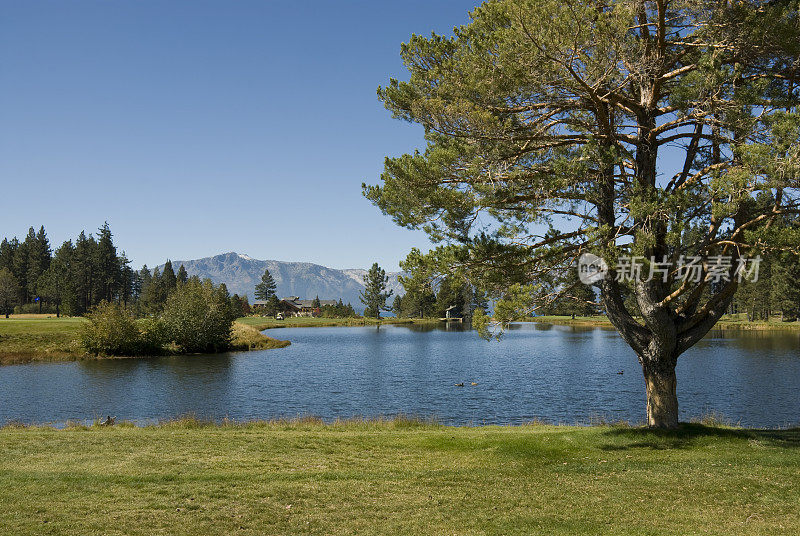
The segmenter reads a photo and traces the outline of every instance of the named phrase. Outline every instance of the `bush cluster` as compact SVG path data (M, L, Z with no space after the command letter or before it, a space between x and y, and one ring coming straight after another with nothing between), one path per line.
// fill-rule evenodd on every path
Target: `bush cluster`
M170 340L179 346L186 353L209 353L223 351L230 347L232 325L236 315L231 308L227 291L223 286L215 287L209 279L202 282L196 278L192 278L177 287L168 297L162 314L162 318Z
M160 316L141 319L136 319L132 309L117 303L102 302L87 316L89 321L81 328L81 344L88 353L93 355L118 356L160 355L167 352L167 346L182 353L212 353L231 349L231 331L236 315L230 304L228 293L224 286L214 286L209 279L201 282L198 278L190 278L187 282L178 284L168 297Z
M121 304L105 302L100 302L87 317L89 321L81 327L81 342L85 350L92 355L113 356L127 355L131 356L160 354L163 350L163 331L158 320L137 321L129 308Z

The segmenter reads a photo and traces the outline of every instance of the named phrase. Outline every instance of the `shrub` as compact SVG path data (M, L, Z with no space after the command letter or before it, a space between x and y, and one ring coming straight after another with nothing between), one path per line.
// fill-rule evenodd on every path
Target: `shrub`
M157 320L148 320L141 323L136 320L129 309L123 305L103 301L97 306L93 310L87 317L89 322L81 326L80 340L83 347L87 352L93 355L118 356L157 355L163 352L163 328L159 327Z
M166 302L162 317L168 338L180 347L186 353L209 353L222 351L230 348L232 326L234 319L229 302L228 292L222 287L215 287L209 279L201 282L196 278L191 278L184 284L176 288L169 296Z
M145 318L137 322L140 332L137 355L159 355L165 353L164 346L168 339L166 329L162 320L158 318Z

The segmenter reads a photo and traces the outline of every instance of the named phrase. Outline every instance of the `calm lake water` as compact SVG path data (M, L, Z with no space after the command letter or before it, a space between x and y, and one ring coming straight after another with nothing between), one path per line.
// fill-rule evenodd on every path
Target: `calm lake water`
M314 415L326 419L404 414L435 418L449 424L518 423L538 419L559 423L586 423L597 418L643 422L645 397L642 375L634 354L613 330L536 324L517 324L498 342L487 342L460 327L400 326L336 328L293 328L270 332L274 336L291 339L293 345L284 349L224 355L50 363L0 367L0 422L14 420L30 423L60 423L109 415L142 423L189 414L217 419L228 417L241 420ZM682 357L678 365L680 417L684 421L714 411L746 427L782 427L800 423L800 332L716 331Z

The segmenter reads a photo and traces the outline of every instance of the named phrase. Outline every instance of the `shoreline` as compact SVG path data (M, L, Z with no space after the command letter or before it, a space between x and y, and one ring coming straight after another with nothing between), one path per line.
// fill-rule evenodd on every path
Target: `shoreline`
M49 363L107 359L149 359L174 355L100 357L87 355L79 348L77 337L79 326L85 320L81 317L38 317L23 314L20 318L0 319L0 366L38 362ZM237 334L234 345L228 352L235 352L282 348L290 345L291 341L278 339L264 335L262 331L286 328L330 327L350 327L392 325L431 325L445 323L437 318L406 318L386 317L379 320L363 318L340 318L298 317L282 320L253 316L238 318L233 324ZM800 330L800 322L748 322L737 319L722 319L711 330L781 332ZM542 316L524 318L518 322L583 327L593 327L614 330L613 324L604 316L582 317L573 318L566 316Z
M113 427L119 429L137 429L141 430L173 428L240 429L265 428L278 429L303 429L307 428L336 429L365 427L370 428L425 428L445 430L489 430L494 429L513 430L531 428L546 428L566 430L579 430L607 428L646 432L667 435L679 435L689 429L698 427L744 433L800 433L800 423L783 426L760 427L756 426L743 426L715 413L680 422L677 429L660 430L649 428L643 420L634 423L624 420L615 421L599 418L569 423L535 419L517 423L478 423L450 424L442 422L433 416L429 417L401 414L392 416L354 417L327 419L312 415L293 417L260 418L239 420L227 417L219 419L200 417L190 413L174 417L161 419L146 419L141 422L130 420L119 420L107 425L104 418L28 423L12 419L0 425L0 432L11 430L47 430L60 431L79 430L86 431L107 429Z
M78 340L78 328L85 321L82 317L40 318L33 318L24 314L23 318L0 319L0 366L22 365L33 363L58 363L96 360L129 359L154 359L196 354L166 353L158 355L106 356L95 356L85 353L80 347ZM232 325L232 334L231 347L220 354L282 348L289 346L292 342L267 336L248 324L236 320ZM10 327L19 328L9 333Z
M796 330L800 331L800 322L766 322L762 321L754 322L749 322L738 320L729 320L723 319L718 322L710 330L743 330L748 331L759 330L774 330L787 331ZM568 316L542 316L538 317L527 317L519 322L537 323L557 325L565 325L595 327L602 327L611 329L615 329L611 322L605 316L589 317L577 317L574 319Z
M434 318L427 319L415 318L405 318L387 317L379 319L365 318L334 318L312 317L294 317L284 320L278 320L270 318L250 316L237 319L237 322L253 327L261 331L271 329L317 327L350 327L392 325L405 325L416 324L420 325L440 323L441 320Z
M32 315L28 314L0 320L0 366L5 366L35 363L50 363L116 359L153 359L187 354L167 354L148 356L89 356L80 348L77 340L79 326L86 320L82 317L54 317L50 315ZM318 318L304 317L279 320L253 316L238 318L233 325L234 337L231 349L219 353L240 352L283 348L291 345L290 341L270 337L260 332L269 329L313 327L343 327L424 324L440 323L439 319L400 319L388 317L379 320L362 318ZM10 328L18 328L15 332Z

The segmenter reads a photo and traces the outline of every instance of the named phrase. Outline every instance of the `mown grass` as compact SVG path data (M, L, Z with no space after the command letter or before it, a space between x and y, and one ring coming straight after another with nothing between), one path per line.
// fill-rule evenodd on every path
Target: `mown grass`
M10 319L0 318L0 365L34 361L69 360L82 358L84 353L78 340L80 325L87 320L81 317L71 318L64 317L57 318L46 315L12 315Z
M760 431L688 424L671 434L627 427L573 427L545 426L454 428L408 420L350 422L327 424L308 418L300 421L215 425L199 420L179 421L151 427L121 426L65 429L7 427L0 431L0 526L6 534L123 534L127 535L312 534L800 534L800 430Z
M81 317L67 317L57 318L46 315L21 315L8 319L0 318L0 365L18 364L36 361L52 361L75 360L89 358L81 346L79 339L80 326L87 320ZM235 351L281 348L287 346L291 343L265 336L252 326L243 324L238 321L234 323L232 344Z

